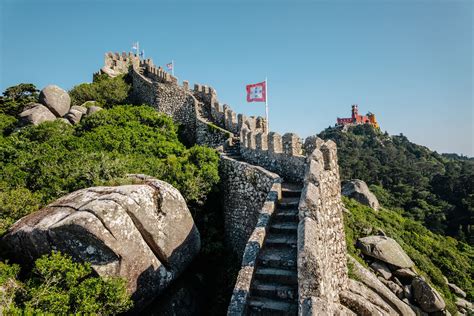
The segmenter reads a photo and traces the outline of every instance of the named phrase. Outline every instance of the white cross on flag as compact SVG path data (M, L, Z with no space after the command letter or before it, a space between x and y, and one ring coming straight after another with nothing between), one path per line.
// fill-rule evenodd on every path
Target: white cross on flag
M259 82L261 83L251 84L246 86L247 94L247 102L265 102L266 100L266 82Z

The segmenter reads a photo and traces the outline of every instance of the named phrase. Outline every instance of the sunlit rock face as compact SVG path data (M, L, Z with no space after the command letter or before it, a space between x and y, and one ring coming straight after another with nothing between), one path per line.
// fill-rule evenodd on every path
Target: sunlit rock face
M200 250L200 236L185 202L179 191L166 182L141 176L141 184L126 185L114 187L94 187L76 191L61 198L42 209L19 220L3 238L2 243L18 261L30 263L41 255L57 250L70 255L77 260L90 262L94 270L101 276L118 276L127 279L127 288L138 306L159 294L182 272Z

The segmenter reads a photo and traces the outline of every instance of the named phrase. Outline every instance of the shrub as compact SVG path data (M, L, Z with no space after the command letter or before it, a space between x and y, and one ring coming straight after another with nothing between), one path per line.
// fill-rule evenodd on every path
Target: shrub
M130 86L126 81L125 75L123 75L112 78L105 74L94 77L94 82L90 83L82 83L72 88L69 92L73 105L81 105L88 101L95 101L105 107L111 107L115 105L126 103L128 98L128 94L130 90Z
M17 279L16 279L20 271L20 267L17 265L9 265L5 263L0 261L0 314L3 314L3 311L11 310L15 308L14 299L15 301L16 292L20 289L20 284Z
M58 252L53 252L49 255L46 255L36 260L33 268L23 286L15 286L6 299L1 300L2 307L10 313L39 314L86 314L109 315L125 312L132 306L132 302L126 290L126 284L124 280L119 278L103 278L94 276L93 272L89 263L81 263L73 262L71 258ZM21 283L15 279L20 269L16 265L10 266L0 261L0 287L8 282L17 284ZM13 304L13 297L16 297L16 304Z
M171 183L182 193L187 202L202 204L208 194L219 180L218 173L218 155L214 150L196 145L188 149L178 140L177 127L170 118L147 106L117 106L112 109L101 111L85 118L79 125L71 126L65 125L58 121L23 128L18 132L0 137L0 166L2 170L0 177L0 213L2 217L0 221L0 236L16 220L63 195L82 188L116 182L128 173L144 173Z

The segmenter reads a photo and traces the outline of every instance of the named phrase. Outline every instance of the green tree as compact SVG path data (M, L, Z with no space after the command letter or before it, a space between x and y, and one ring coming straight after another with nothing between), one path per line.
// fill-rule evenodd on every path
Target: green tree
M88 101L95 101L100 105L106 107L111 107L115 105L127 103L129 91L130 91L130 84L127 83L125 74L123 75L112 78L105 74L94 76L94 81L91 83L83 83L72 88L69 92L73 105L80 105Z
M9 87L3 92L3 96L0 97L0 113L9 115L14 116L20 113L23 109L26 104L38 101L39 92L35 86L35 85L28 83L22 83L17 85Z

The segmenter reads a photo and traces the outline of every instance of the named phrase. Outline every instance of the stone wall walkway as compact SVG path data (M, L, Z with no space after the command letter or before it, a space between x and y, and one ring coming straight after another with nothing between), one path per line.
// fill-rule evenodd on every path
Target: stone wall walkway
M270 228L262 248L259 252L255 274L252 281L250 295L248 305L248 315L297 315L298 309L297 255L298 206L301 193L301 185L282 183L282 198L278 203L277 207L270 221Z

